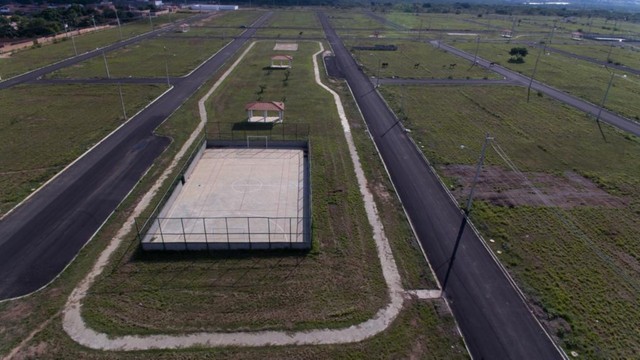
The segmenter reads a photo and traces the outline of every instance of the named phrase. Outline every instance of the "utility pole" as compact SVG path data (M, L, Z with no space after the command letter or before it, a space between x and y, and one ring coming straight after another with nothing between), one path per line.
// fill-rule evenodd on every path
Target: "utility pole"
M104 62L107 76L108 79L110 79L110 74L108 66L108 61L107 63L106 55L104 51L102 51L103 57Z
M74 50L75 56L78 56L78 53L75 41L73 34L72 32L71 37Z
M604 107L610 89L615 75L615 71L611 71L611 74L609 82L601 103L596 119L596 122L598 126L602 136L606 143L606 139L602 130L600 123L600 117Z
M376 79L376 86L374 87L378 88L379 86L379 82L381 66L381 60L382 59L378 58L378 65Z
M484 160L488 142L494 139L487 133L482 147L481 154L476 167L476 172L473 180L465 209L463 215L462 222L457 235L452 255L450 259L445 278L442 284L442 288L441 292L445 293L446 288L451 272L464 230L468 221L471 210L474 192Z
M121 103L123 113L124 117L125 122L126 121L128 120L127 117L126 110L123 97L121 86L120 82L118 82L118 86Z
M474 58L472 66L476 65L477 63L477 58L479 47L480 40L480 36L478 35L476 38L476 47L475 51Z
M171 86L170 81L168 67L168 57L167 50L166 46L163 46L164 50L166 76L168 88L169 87Z
M119 18L118 11L117 7L114 7L116 17L117 21L117 23L119 31L120 39L122 42L123 38L121 27L121 24Z
M545 44L540 50L538 54L530 80L529 85L527 91L527 102L529 102L531 89L537 69L540 57L542 53L546 51L546 42Z
M477 183L480 173L482 167L484 162L486 152L486 148L489 142L494 139L490 136L488 132L485 136L485 140L482 147L481 154L476 167L476 170L467 201L466 207L464 211L466 217L471 211L472 204L475 187Z

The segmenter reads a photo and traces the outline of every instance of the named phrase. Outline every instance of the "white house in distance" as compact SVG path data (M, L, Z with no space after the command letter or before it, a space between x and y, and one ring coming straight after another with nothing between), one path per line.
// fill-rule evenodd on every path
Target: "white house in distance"
M292 66L293 57L289 55L275 55L271 57L271 68L280 69L282 69L291 68Z
M501 37L508 38L512 38L513 33L510 29L506 29L501 32Z
M283 121L285 106L283 102L277 102L273 101L271 102L252 102L247 104L245 108L247 112L248 118L248 122L257 123L279 123Z
M236 5L224 5L204 4L192 4L194 5L189 5L190 10L203 11L219 11L238 10L240 6Z
M576 40L579 41L583 40L583 33L579 32L572 32L571 37L572 40Z

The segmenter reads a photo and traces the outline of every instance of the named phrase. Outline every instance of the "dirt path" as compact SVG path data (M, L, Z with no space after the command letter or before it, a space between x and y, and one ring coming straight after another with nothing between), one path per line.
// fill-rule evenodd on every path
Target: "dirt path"
M359 186L364 200L367 216L372 226L378 254L390 295L390 303L376 313L374 317L362 323L345 328L332 330L322 329L294 332L282 331L233 332L229 333L206 332L177 335L126 336L114 337L95 331L87 326L81 316L82 301L94 281L100 274L114 251L119 247L124 235L132 229L133 220L147 205L164 180L176 165L175 160L137 206L134 212L99 258L92 270L71 294L64 309L63 322L64 329L73 340L89 348L107 350L125 350L170 349L197 346L203 347L226 346L254 346L308 344L335 344L361 341L385 330L400 313L405 299L409 294L402 289L401 280L389 243L384 233L372 195L368 189L367 184L351 134L346 116L338 95L321 82L317 60L317 55L325 51L319 42L320 49L313 57L315 79L318 84L333 95L354 166ZM180 158L197 138L207 119L204 103L251 49L253 42L232 66L199 102L201 123L176 157Z

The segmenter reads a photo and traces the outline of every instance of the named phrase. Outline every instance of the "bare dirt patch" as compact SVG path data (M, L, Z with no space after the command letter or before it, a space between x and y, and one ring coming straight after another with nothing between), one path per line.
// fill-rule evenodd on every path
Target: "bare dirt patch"
M276 43L273 49L273 50L278 51L297 51L298 49L298 44L296 43Z
M567 171L562 176L539 172L524 173L528 180L528 182L521 176L512 171L490 166L484 168L480 175L474 194L474 198L484 200L499 206L545 206L549 203L561 208L571 208L581 206L593 206L617 208L626 206L626 202L622 199L606 192L591 181L572 171ZM456 181L458 186L451 190L456 199L466 199L475 173L475 166L469 165L448 165L441 168L443 175ZM545 196L541 196L530 186L532 185Z

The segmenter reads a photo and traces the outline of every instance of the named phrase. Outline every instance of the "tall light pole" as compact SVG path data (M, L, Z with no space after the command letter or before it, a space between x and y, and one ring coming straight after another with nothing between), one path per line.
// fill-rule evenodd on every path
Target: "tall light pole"
M117 7L114 6L115 13L117 21L118 28L119 30L120 40L123 40L123 37L121 28L121 24L119 18L118 11Z
M381 60L378 56L378 65L376 79L376 88L380 87L379 86L379 82L381 66Z
M118 82L118 86L121 103L124 119L125 121L129 120L127 118L126 110L123 97L121 86L120 82Z
M546 43L545 41L545 46L541 47L537 57L536 60L532 74L530 78L530 80L527 91L527 102L529 102L531 89L534 79L537 69L541 54L546 51Z
M442 293L444 293L449 279L454 262L461 240L464 230L469 219L469 215L471 211L473 198L475 187L478 181L480 172L484 162L487 144L494 139L487 133L481 150L481 154L476 167L476 170L467 201L463 214L462 222L457 235L454 247L445 276L442 285Z
M477 58L479 47L480 40L480 36L478 35L476 38L476 47L475 51L474 58L472 66L476 64L477 62Z
M171 86L170 81L168 67L168 57L167 50L166 46L163 46L164 50L165 65L167 84L169 88Z
M106 57L106 55L104 51L102 51L103 57L104 62L107 76L108 79L110 79L110 74L108 64Z
M601 103L598 113L596 117L596 122L598 126L602 136L606 143L606 139L601 127L600 121L600 117L604 107L610 89L612 85L615 74L615 72L610 70L611 74L610 79L606 90L602 100ZM608 67L607 70L609 71Z

